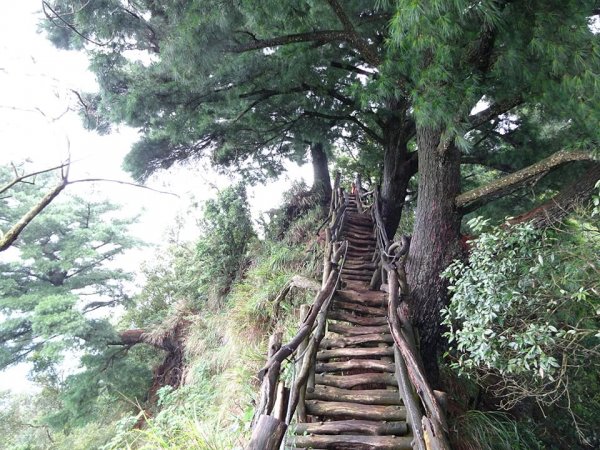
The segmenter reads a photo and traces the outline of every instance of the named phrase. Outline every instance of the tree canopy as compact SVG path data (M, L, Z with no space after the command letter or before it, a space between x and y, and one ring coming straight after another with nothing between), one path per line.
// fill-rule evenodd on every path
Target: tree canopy
M236 167L252 180L281 172L283 158L301 158L312 143L356 150L362 163L378 173L386 232L392 237L401 219L410 181L418 180L417 202L407 267L412 318L421 333L422 355L434 383L437 377L437 354L442 330L440 312L448 302L447 282L439 275L461 252L460 240L464 217L483 208L496 217L519 214L519 219L550 225L590 194L600 175L596 160L598 143L598 9L594 0L529 0L382 2L324 0L287 3L212 1L162 2L85 2L61 0L44 2L48 35L58 46L87 49L100 85L99 92L80 96L83 116L102 131L111 123L126 123L141 129L141 138L127 157L124 165L140 180L176 162L207 156L218 167ZM534 195L523 195L523 188L535 185Z

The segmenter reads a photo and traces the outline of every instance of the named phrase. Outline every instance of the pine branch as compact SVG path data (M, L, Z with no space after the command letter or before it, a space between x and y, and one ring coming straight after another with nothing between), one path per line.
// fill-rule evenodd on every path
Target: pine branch
M511 98L492 104L488 108L468 117L469 131L480 126L515 107L521 104L524 100L519 96Z
M227 51L234 53L242 53L250 51L298 43L315 42L333 42L348 41L350 37L347 31L339 30L324 30L311 32L287 35L266 39L256 39L250 42L231 47Z
M331 61L330 64L333 67L367 76L372 77L377 80L379 77L378 73L365 70L361 68L348 63L341 62L335 61Z
M354 45L366 62L375 67L382 65L382 60L375 49L364 39L357 33L349 17L343 8L337 0L326 0L340 21L344 29L348 34L348 42Z
M349 115L340 115L328 114L315 111L305 111L301 114L308 116L318 117L328 119L335 121L342 121L354 123L360 127L366 134L376 141L380 143L384 142L383 138L364 124L357 118L353 116Z
M54 18L47 12L46 8L51 11L55 18L56 18L65 25L72 31L86 41L95 45L100 46L106 46L111 42L103 43L99 42L91 39L87 37L80 32L57 12L52 8L48 2L42 0L42 8L46 18L52 22L54 21Z

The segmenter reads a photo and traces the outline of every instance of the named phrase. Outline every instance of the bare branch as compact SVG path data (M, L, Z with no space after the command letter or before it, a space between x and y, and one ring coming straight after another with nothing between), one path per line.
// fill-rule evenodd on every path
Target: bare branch
M50 6L48 2L42 0L42 8L45 15L48 19L53 22L53 17L47 12L46 8L51 11L51 13L72 31L86 41L95 45L100 46L105 46L109 44L109 42L105 43L101 43L88 38L80 32L71 24L66 20Z
M511 219L508 223L512 225L517 223L528 222L532 223L537 228L542 228L549 227L561 222L569 213L588 199L594 191L595 186L600 178L600 163L595 163L584 175L565 187L553 198L530 211Z
M135 187L152 191L157 193L179 197L179 195L171 192L156 189L143 185L132 182L130 182L119 180L99 178L87 178L85 179L74 180L68 182L69 185L86 182L104 182L115 183Z
M68 165L70 163L62 163L62 164L46 169L22 175L18 175L17 169L15 165L11 164L15 173L15 178L10 182L6 185L0 188L0 194L2 194L20 182L25 182L23 181L27 179L38 175L56 170L61 169Z
M455 202L457 207L464 213L472 211L495 199L503 197L522 187L524 185L541 177L565 164L576 161L589 161L594 159L593 155L587 152L562 150L532 165L494 181L486 185L461 194L457 196Z
M0 252L7 250L16 240L26 226L50 204L68 184L67 178L63 178L57 186L49 192L26 214L5 234L0 239Z
M377 53L376 49L358 34L346 12L337 0L326 0L340 21L344 29L348 34L348 42L354 45L364 59L370 64L376 67L380 66L382 64L382 60Z
M228 51L235 53L243 53L249 51L281 46L290 44L312 42L334 42L347 41L350 36L346 31L340 30L326 30L303 33L292 34L266 39L255 39L251 42L228 48Z

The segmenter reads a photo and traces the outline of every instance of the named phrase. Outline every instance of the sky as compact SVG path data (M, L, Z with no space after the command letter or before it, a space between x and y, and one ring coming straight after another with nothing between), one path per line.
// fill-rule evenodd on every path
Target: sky
M120 167L123 158L137 138L137 131L123 126L110 135L100 136L84 129L76 112L77 99L72 91L93 91L97 88L94 76L89 70L85 54L55 49L37 30L37 24L41 16L41 0L21 0L5 4L0 19L0 164L24 163L30 171L60 164L70 156L72 163L69 179L100 178L133 181ZM180 212L185 217L191 201L200 202L215 195L217 188L223 188L232 182L226 177L217 175L207 166L189 166L158 174L148 181L149 187L174 193L178 197L111 183L80 183L67 188L71 193L92 196L96 199L109 198L123 205L122 209L126 215L134 215L143 210L140 222L131 232L150 243L160 243ZM300 167L290 162L286 174L274 182L250 189L249 194L253 218L257 219L261 213L278 205L284 192L294 180L304 179L307 184L312 184L312 170L309 164ZM24 383L26 368L18 367L0 374L0 390L10 388L17 391L30 388ZM142 261L152 257L153 249L132 251L119 261L126 267L138 267ZM192 239L197 231L194 227L188 226L183 236Z

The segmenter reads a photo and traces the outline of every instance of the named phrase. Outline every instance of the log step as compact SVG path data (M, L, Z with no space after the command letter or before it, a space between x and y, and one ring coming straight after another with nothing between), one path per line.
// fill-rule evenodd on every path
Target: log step
M381 405L403 405L398 390L375 389L369 390L349 390L328 386L315 386L314 392L306 392L306 399L311 400L319 400L349 402L362 404Z
M369 343L394 343L393 338L391 334L365 334L367 335L351 336L344 336L340 337L323 339L320 346L322 348L336 348Z
M380 306L387 305L387 296L385 293L376 291L367 291L341 290L336 291L336 296L345 300L346 301L356 303Z
M358 264L351 262L347 261L344 265L344 269L357 270L361 269L374 270L378 268L377 264L371 262L365 263L358 263Z
M333 304L332 310L336 309L340 309L367 314L371 314L375 316L385 316L387 310L383 307L376 307L347 302L337 300Z
M396 387L398 386L397 381L394 375L387 373L365 373L363 374L347 375L341 376L337 375L319 374L315 374L315 383L319 385L331 386L344 389L350 389L355 387L365 385L386 385Z
M311 415L325 417L340 417L358 419L391 421L398 420L406 420L406 410L403 406L379 405L367 405L348 402L334 402L314 400L308 400L305 402L307 411Z
M351 282L345 282L345 289L343 290L350 290L358 292L373 292L375 291L371 291L368 283L356 282L349 281Z
M295 447L315 449L342 449L365 450L412 450L412 437L406 436L378 436L356 435L307 435L303 436L297 436L293 439Z
M345 280L360 281L369 282L371 278L371 276L367 274L368 275L348 274L346 272L342 278Z
M376 246L376 239L369 235L363 234L354 233L350 234L347 233L342 236L349 241L349 244L356 246L367 246L372 247Z
M393 356L394 354L393 346L386 346L384 347L372 347L362 348L358 347L340 348L328 350L322 350L317 353L316 358L319 361L327 360L335 358L344 358L373 357L380 357Z
M388 325L373 326L367 327L344 325L336 323L328 323L328 331L339 334L346 335L354 336L359 335L379 333L387 333L391 330Z
M366 273L373 274L374 272L379 270L379 268L373 266L367 265L359 261L358 264L350 263L351 264L345 263L342 269L342 273Z
M315 372L319 373L328 372L328 373L355 370L372 370L384 372L394 373L395 369L395 364L378 360L360 359L351 359L353 360L330 362L326 363L322 362L315 365Z
M385 435L397 435L399 436L407 434L408 428L406 422L383 422L360 420L343 420L339 421L335 421L308 423L298 423L294 431L298 435L307 434L333 435L354 434L358 434L378 436Z
M372 326L387 325L387 321L386 317L369 317L357 316L345 311L340 310L338 311L333 311L329 312L328 317L329 319L343 321L358 325L367 326Z

